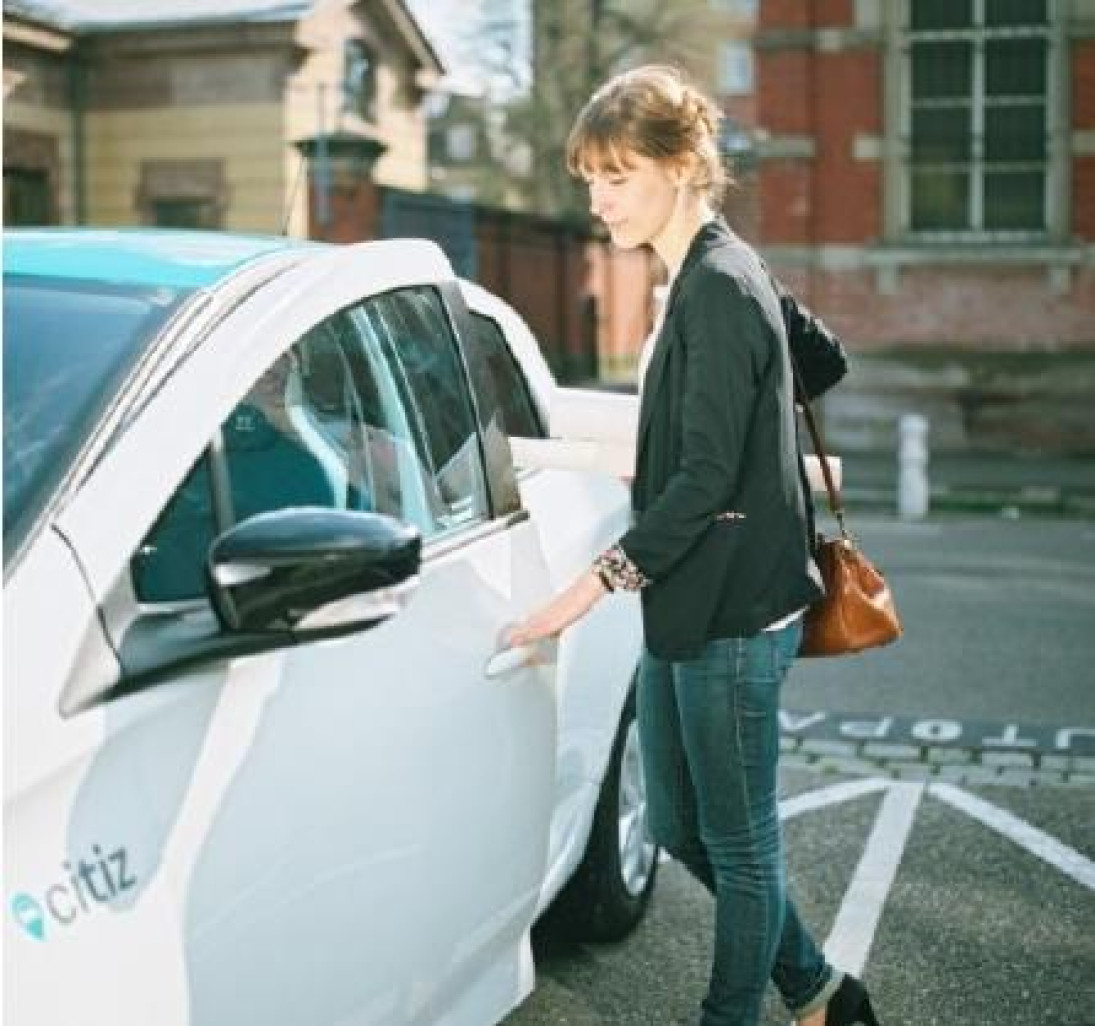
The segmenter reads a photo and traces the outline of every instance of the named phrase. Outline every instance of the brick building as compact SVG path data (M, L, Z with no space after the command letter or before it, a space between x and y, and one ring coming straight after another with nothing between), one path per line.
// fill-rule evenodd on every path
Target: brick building
M427 183L425 96L443 73L441 62L402 0L142 0L4 0L4 216L6 224L162 225L278 233L317 235L328 231L337 194L364 181L421 190ZM307 178L328 200L309 211Z
M738 181L724 207L733 227L758 246L787 284L842 334L854 354L852 374L824 410L832 443L843 450L891 448L900 412L928 414L933 449L1095 453L1095 149L1095 0L708 0L674 5L697 37L687 49L678 38L652 42L629 60L668 60L683 66L725 111L723 146ZM643 319L615 317L619 330L602 334L601 371L618 380L632 380ZM547 14L565 9L572 25L584 25L600 6L588 0L538 0L538 43ZM645 284L620 277L614 292L636 309ZM644 10L641 0L619 0L612 9ZM550 83L557 61L549 59L536 72Z
M895 414L906 409L929 414L935 447L1095 452L1095 51L1095 0L761 0L756 37L758 164L756 237L779 274L856 349L855 372L828 409L831 439L843 449L891 444Z

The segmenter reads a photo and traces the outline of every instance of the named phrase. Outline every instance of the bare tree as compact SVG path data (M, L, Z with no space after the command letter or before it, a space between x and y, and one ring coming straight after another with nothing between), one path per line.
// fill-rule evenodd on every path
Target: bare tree
M616 72L647 62L669 63L691 70L710 55L712 22L708 0L533 0L533 84L531 93L510 105L507 129L512 138L529 146L534 160L529 184L530 200L538 212L583 218L587 212L587 198L565 169L565 140L575 116L597 85Z

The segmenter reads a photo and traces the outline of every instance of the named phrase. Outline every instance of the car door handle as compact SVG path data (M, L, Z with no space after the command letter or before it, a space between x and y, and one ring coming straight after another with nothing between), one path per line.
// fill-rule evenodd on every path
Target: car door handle
M497 651L488 659L484 672L487 679L496 679L531 665L537 661L537 652L535 646L518 646L511 648L507 648Z

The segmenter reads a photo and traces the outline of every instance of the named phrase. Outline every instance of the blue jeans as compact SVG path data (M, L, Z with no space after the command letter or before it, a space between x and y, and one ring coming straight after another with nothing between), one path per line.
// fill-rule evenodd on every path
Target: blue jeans
M797 650L801 634L801 621L747 638L720 639L709 643L697 659L669 662L644 654L638 689L638 712L652 836L696 877L717 899L713 965L709 989L702 1007L701 1026L756 1026L768 978L772 979L789 1009L799 1018L825 1004L842 977L832 969L804 927L787 893L777 795L780 688Z

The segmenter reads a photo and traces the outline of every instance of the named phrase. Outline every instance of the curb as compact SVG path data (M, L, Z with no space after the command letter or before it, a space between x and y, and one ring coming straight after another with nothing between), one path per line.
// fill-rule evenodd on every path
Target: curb
M978 514L990 513L1007 516L1026 515L1068 519L1095 519L1095 495L1066 493L1055 488L1016 491L1006 490L969 490L953 491L946 489L932 490L929 502L929 513L955 513ZM849 508L864 511L881 511L896 515L896 497L894 489L848 486L843 488L841 494Z
M823 774L844 774L883 777L900 780L936 781L956 784L1030 786L1034 785L1089 786L1095 782L1095 757L1082 755L1070 756L1037 752L995 752L974 748L884 744L867 741L856 742L806 738L783 735L780 739L780 766L785 769L802 770Z

